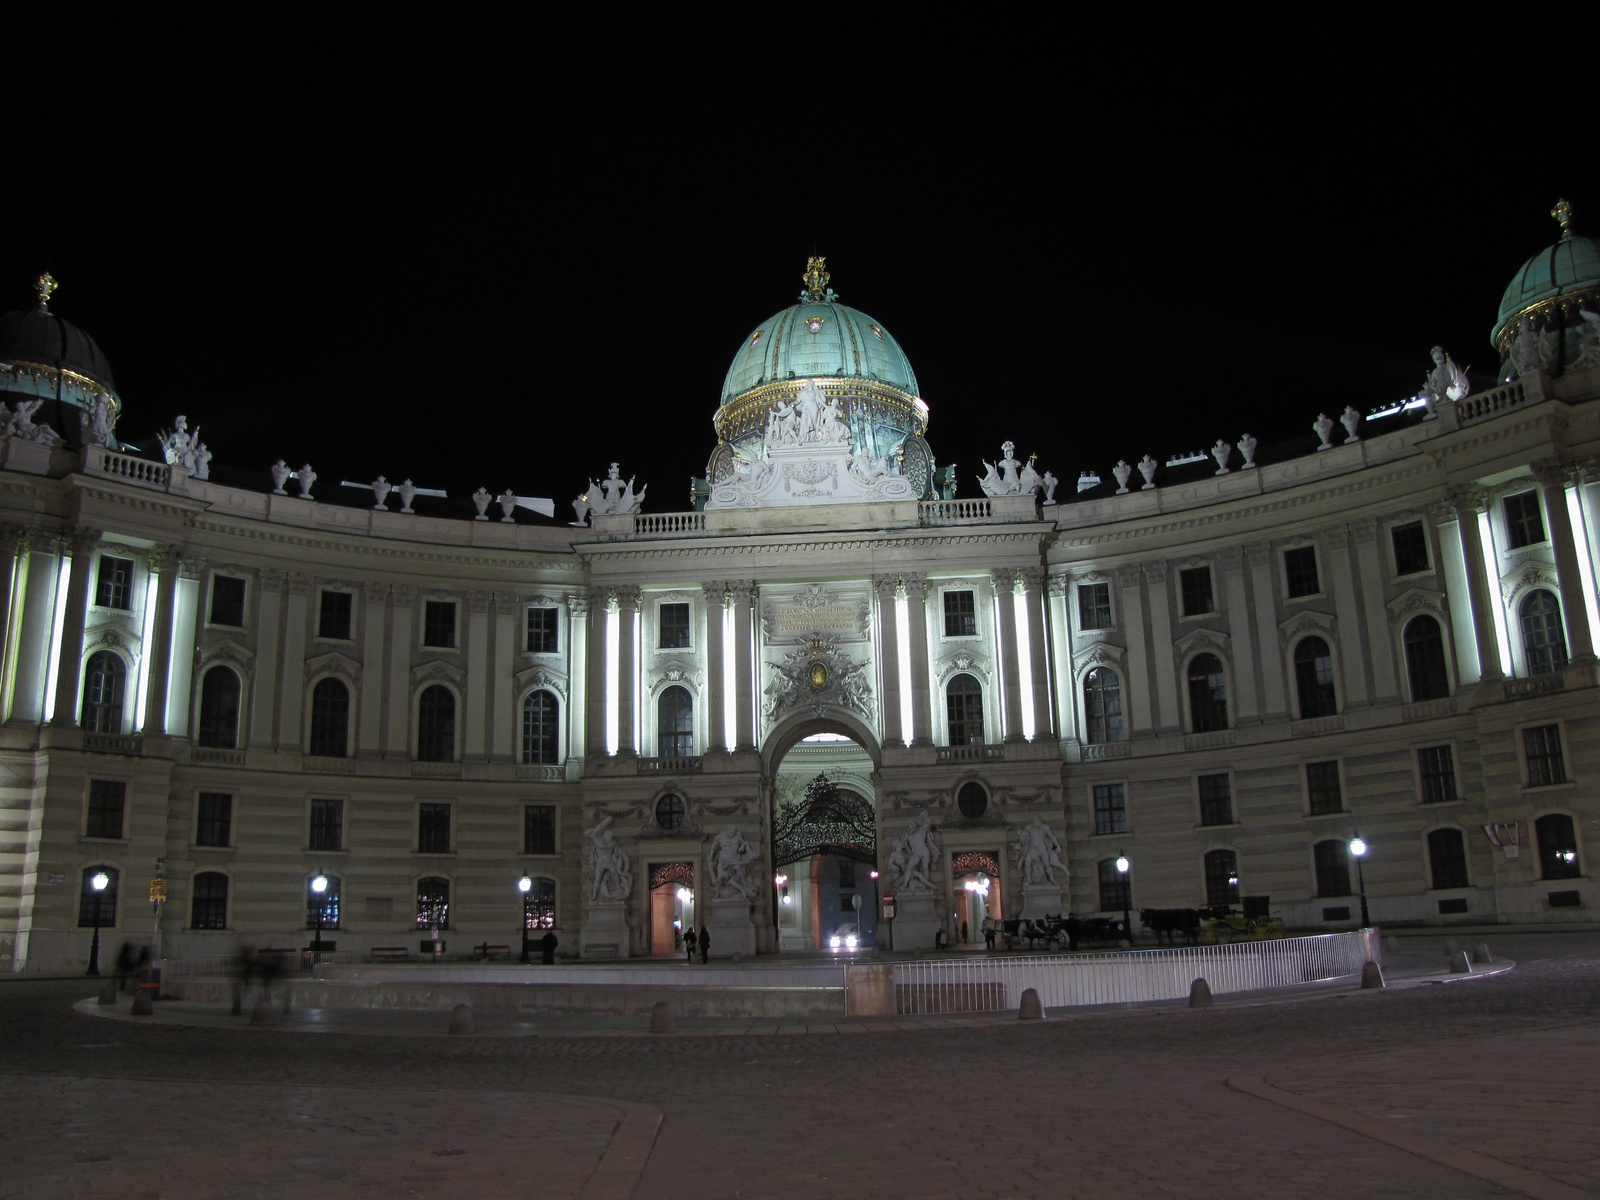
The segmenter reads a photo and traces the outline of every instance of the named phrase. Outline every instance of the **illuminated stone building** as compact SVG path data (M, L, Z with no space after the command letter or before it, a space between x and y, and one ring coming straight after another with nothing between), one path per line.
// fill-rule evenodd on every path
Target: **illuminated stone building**
M456 951L549 927L585 957L675 953L678 921L710 926L715 954L820 948L860 911L865 936L909 950L982 917L1231 903L1261 895L1292 929L1344 929L1360 916L1347 842L1358 830L1371 847L1362 872L1374 920L1385 924L1581 920L1599 903L1588 849L1600 830L1600 700L1594 651L1600 472L1600 250L1568 229L1513 280L1491 335L1506 362L1496 387L1463 395L1441 354L1434 395L1374 414L1366 397L1303 441L1265 447L1225 429L1210 457L1145 463L1062 488L1005 448L977 496L956 497L926 438L932 418L906 356L882 324L837 300L817 260L799 302L752 329L740 344L713 419L719 440L690 512L640 512L619 476L587 494L588 524L536 523L480 493L475 510L276 476L277 491L197 460L162 463L102 443L121 402L95 342L41 306L0 324L0 388L12 413L0 451L6 569L0 571L0 954L18 971L81 969L97 912L113 939L153 937L150 879L163 878L162 950L204 956L239 944L301 946L319 911L340 954L407 945L437 922ZM1016 851L1024 828L1048 829L1066 869L1024 877ZM903 856L924 815L936 833L923 887ZM753 854L719 881L709 851L721 834ZM804 807L819 774L831 781L827 812ZM597 881L594 843L619 869ZM1015 430L1043 449L1059 431Z

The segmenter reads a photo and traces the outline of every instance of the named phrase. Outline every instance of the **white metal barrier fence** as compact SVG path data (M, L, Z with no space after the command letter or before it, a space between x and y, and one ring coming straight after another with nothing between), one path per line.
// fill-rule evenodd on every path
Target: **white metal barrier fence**
M1263 941L1069 956L967 957L895 963L897 1008L902 1015L1017 1009L1023 989L1036 988L1044 1007L1063 1007L1173 999L1188 996L1193 979L1205 977L1214 995L1293 985L1358 974L1370 955L1368 930Z

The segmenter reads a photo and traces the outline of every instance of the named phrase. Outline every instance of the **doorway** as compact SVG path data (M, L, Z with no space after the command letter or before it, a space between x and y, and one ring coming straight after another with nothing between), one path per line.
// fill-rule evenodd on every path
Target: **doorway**
M952 856L952 871L954 908L951 934L952 940L968 946L986 945L983 929L986 918L997 923L1004 919L998 855L991 851L967 851ZM961 936L964 927L967 936Z
M686 861L651 864L650 873L650 952L653 956L670 957L683 952L683 934L695 924L694 863Z

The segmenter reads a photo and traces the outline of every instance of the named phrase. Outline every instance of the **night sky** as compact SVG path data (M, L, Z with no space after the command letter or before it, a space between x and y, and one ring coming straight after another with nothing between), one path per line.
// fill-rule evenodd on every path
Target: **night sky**
M274 24L186 32L184 42L104 30L74 61L94 65L8 126L33 147L10 172L8 235L0 246L0 309L24 307L43 268L61 281L52 309L91 333L109 356L126 409L118 434L144 446L181 411L213 449L218 475L310 460L325 481L411 478L461 498L480 485L566 501L613 459L651 486L646 511L680 510L715 441L710 422L728 363L750 330L796 299L807 254L826 254L835 290L895 334L917 370L938 461L958 461L961 496L1007 437L1061 477L1255 434L1265 444L1305 435L1319 410L1370 409L1417 391L1437 341L1484 383L1497 365L1487 338L1503 288L1522 262L1558 236L1548 209L1567 195L1582 233L1600 229L1600 179L1591 148L1564 120L1535 118L1497 85L1498 34L1485 28L1448 39L1396 27L1316 40L1269 29L1165 28L1161 45L1127 29L984 24L921 45L864 24L843 49L753 26L737 43L666 25L626 50L535 24L532 9L487 9L506 26L286 29Z

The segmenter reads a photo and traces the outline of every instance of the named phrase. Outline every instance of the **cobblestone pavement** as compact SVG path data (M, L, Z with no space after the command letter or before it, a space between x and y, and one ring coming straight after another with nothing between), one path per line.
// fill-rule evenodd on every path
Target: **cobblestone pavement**
M114 1195L149 1199L573 1196L620 1119L607 1103L651 1106L666 1113L634 1195L646 1200L827 1200L834 1197L1453 1197L1600 1195L1593 1130L1599 1128L1600 934L1526 934L1487 939L1519 963L1514 972L1476 981L1273 1005L829 1037L303 1037L260 1031L103 1022L71 1012L83 982L0 984L0 1197ZM588 1174L591 1193L620 1195L631 1174ZM121 1172L114 1187L96 1190L90 1172ZM1407 940L1442 957L1442 941Z

